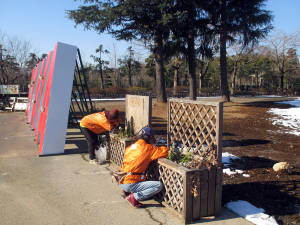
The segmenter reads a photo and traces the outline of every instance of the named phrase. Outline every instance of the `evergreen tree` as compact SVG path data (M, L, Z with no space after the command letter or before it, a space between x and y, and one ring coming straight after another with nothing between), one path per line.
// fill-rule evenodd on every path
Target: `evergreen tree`
M94 62L98 62L97 66L96 64L96 69L99 69L100 73L101 83L101 88L104 89L104 83L103 72L102 68L103 64L106 65L110 63L107 61L102 60L102 54L108 54L109 52L108 50L104 50L103 47L103 45L101 45L95 50L97 54L98 52L100 56L101 57L98 57L91 55L90 58L91 56L94 60Z
M299 73L300 67L299 62L299 58L297 54L297 50L294 48L290 48L287 53L287 60L288 58L287 67L288 68L287 71L286 79L287 81L287 89L289 89L293 83L293 81L294 79L299 77Z
M155 72L155 56L152 54L148 56L149 57L145 59L145 64L146 62L145 67L146 69L145 74L151 77L155 77L153 78L156 79Z
M195 63L197 53L195 49L195 40L201 36L205 32L208 21L205 14L204 9L210 1L208 0L182 0L174 2L174 6L172 9L173 13L173 17L170 18L169 26L173 33L177 38L176 43L180 38L180 41L184 40L184 42L177 45L178 49L181 49L179 53L185 54L188 58L189 71L189 75L190 99L195 101L197 96L196 85L196 61ZM182 50L182 44L186 45L185 46L186 50Z
M230 101L230 95L228 86L227 73L226 50L226 43L229 41L233 42L236 41L246 46L252 43L256 43L260 39L264 37L272 28L270 24L273 17L270 11L263 10L265 0L211 0L209 6L205 9L209 16L210 22L209 22L211 30L214 34L220 35L220 56L221 78L221 85L222 99L225 101Z
M75 21L76 25L81 24L87 29L93 29L99 33L107 32L119 40L124 40L129 41L133 39L142 41L146 44L150 43L151 40L154 41L154 46L153 53L155 54L156 76L157 100L161 102L167 102L164 86L164 79L163 72L164 68L163 55L163 39L169 36L169 30L166 25L169 17L173 14L169 11L172 0L155 0L151 1L147 0L142 0L104 1L84 0L85 3L91 3L87 6L81 6L76 10L68 10L67 13L69 18Z
M129 55L125 55L125 57L123 58L118 59L118 62L121 67L120 68L123 74L128 76L129 83L129 87L131 87L133 86L132 81L132 76L133 76L135 72L141 68L141 63L135 60L134 59L134 51L132 48L132 46L131 46L127 48Z

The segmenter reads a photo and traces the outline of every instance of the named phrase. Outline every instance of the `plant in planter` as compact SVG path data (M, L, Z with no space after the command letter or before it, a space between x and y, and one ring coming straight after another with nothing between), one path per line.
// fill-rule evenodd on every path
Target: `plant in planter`
M172 146L169 151L169 153L168 157L165 157L168 159L185 167L190 168L190 166L192 159L192 153L188 152L189 153L184 153L182 148L177 149L176 150L174 146Z
M218 164L214 154L211 153L215 150L214 146L209 150L202 157L197 154L193 154L193 152L191 151L187 152L182 148L177 148L171 145L170 149L169 154L167 158L168 159L176 163L189 169L192 168L199 169L202 167L206 167L210 169Z
M131 125L129 121L127 125L124 129L120 127L118 132L119 133L115 134L110 133L110 139L108 155L109 160L114 163L121 167L123 163L124 153L125 155L125 149L136 141L135 135L133 134L133 130Z
M120 138L130 138L136 136L133 133L133 129L131 124L130 121L129 121L127 125L124 129L121 127L119 127L119 131L118 136Z
M215 158L213 149L210 152L211 154L201 156L187 152L181 149L170 148L169 156L150 163L147 172L147 178L150 180L160 180L163 185L162 191L155 196L162 201L162 204L173 210L181 216L185 221L185 223L191 223L191 220L207 216L217 215L220 205L219 193L220 189L222 172L218 167Z

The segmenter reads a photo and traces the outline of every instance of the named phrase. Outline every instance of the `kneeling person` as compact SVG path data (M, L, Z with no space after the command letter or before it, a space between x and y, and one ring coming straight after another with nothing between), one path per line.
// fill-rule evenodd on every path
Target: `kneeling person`
M124 180L120 184L127 201L134 207L138 208L144 206L139 201L146 199L161 191L162 185L160 181L146 181L145 172L150 162L159 158L164 158L168 156L169 149L164 146L159 147L155 147L152 145L155 141L154 137L155 133L153 129L149 127L146 127L142 129L137 141L133 144L125 149L125 154L122 168L121 170L125 172L132 172L133 175L126 176Z

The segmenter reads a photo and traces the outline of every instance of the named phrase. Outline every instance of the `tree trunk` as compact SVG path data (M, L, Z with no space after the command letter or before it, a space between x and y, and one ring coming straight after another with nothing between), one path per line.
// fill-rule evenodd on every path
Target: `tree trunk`
M163 49L162 32L159 24L158 27L155 31L154 29L154 41L155 47L154 51L155 55L156 77L156 87L157 101L160 102L167 102L166 94L164 85L165 83L164 76L164 72L163 53Z
M175 66L173 67L174 69L174 89L173 93L176 94L177 94L178 79L178 72L179 68Z
M128 73L129 83L129 87L132 87L132 83L131 74L131 65L132 64L128 63Z
M230 95L228 86L227 71L226 49L227 32L226 23L226 0L222 0L222 4L221 9L222 10L221 15L221 26L222 31L220 35L220 59L221 79L221 88L222 100L225 101L230 101Z
M204 62L202 61L200 61L200 65L199 80L199 89L201 89L203 87L204 83L204 79L207 73L209 67L210 61L209 61L204 64Z
M280 91L283 92L284 80L284 74L285 73L281 72L280 77Z
M200 91L203 86L204 74L203 76L202 72L200 72L199 77L199 87Z
M235 66L234 69L234 70L231 77L232 77L232 95L235 91L235 87L236 73L237 70Z
M194 38L194 4L191 3L190 5L189 14L189 21L188 40L188 46L189 66L189 75L190 95L190 100L196 100L197 95L196 90L196 82L195 63L195 57Z
M102 65L100 65L100 76L101 84L101 88L104 89L104 84L102 70Z

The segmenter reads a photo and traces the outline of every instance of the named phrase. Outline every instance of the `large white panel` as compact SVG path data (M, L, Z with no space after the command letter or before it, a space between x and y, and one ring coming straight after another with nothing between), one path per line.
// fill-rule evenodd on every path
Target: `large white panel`
M73 80L76 60L77 51L77 47L70 45L58 42L57 47L55 61L50 94L49 99L48 111L47 116L44 136L44 140L42 150L42 155L57 154L64 153L64 149L67 129L71 94L73 84Z

